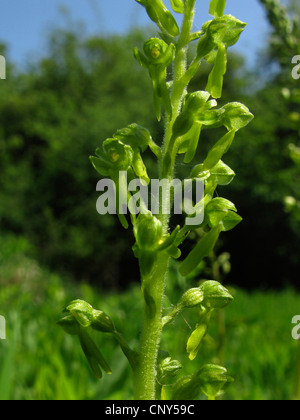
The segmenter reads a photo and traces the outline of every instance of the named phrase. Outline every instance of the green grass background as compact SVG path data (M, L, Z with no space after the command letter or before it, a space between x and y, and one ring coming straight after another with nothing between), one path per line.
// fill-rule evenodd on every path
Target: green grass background
M131 375L125 359L111 336L104 334L94 335L95 339L113 370L113 375L106 375L99 381L93 377L76 338L67 335L55 324L60 317L62 306L71 299L82 298L90 302L93 306L106 312L113 318L117 327L133 346L137 346L142 315L142 302L139 286L132 286L128 291L106 294L85 284L75 284L41 268L32 260L24 256L26 242L22 239L9 238L0 254L0 314L7 318L7 339L0 342L0 399L21 400L57 400L132 399ZM293 315L300 314L300 294L290 288L280 292L264 291L248 293L239 289L231 289L236 299L225 311L227 332L225 346L224 363L235 380L223 398L233 400L289 400L295 398L296 368L299 343L293 340L291 336ZM181 315L176 322L166 328L163 339L162 348L184 364L186 374L206 363L217 361L217 319L213 319L208 335L196 360L190 362L185 351L186 342L196 321L197 311L191 310ZM177 280L174 271L168 280L166 309L176 302L183 288L189 286Z

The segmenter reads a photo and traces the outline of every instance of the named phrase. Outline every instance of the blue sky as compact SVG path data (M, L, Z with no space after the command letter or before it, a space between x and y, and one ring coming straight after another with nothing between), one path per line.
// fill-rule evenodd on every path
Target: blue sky
M0 27L0 42L5 42L8 46L7 58L21 65L36 59L44 50L46 46L46 37L52 28L67 26L69 18L59 11L63 8L67 9L73 21L81 21L85 24L87 33L92 34L122 33L127 31L133 26L145 26L149 21L144 8L133 0L2 0L1 4ZM243 52L248 59L249 64L253 65L257 53L263 46L268 33L268 26L264 12L258 0L227 0L227 12L248 23L248 26L236 49ZM195 24L195 29L201 29L202 23L210 18L207 13L209 0L198 0ZM165 0L165 4L169 5L169 0Z

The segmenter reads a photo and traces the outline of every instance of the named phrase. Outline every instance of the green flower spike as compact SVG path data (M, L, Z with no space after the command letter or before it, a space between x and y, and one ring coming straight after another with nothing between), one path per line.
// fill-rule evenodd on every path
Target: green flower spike
M152 38L144 43L144 54L140 52L136 47L134 50L134 55L138 62L144 67L148 69L153 85L154 104L156 116L159 122L161 119L161 109L162 103L171 118L172 113L172 109L169 91L166 81L167 73L167 67L171 64L175 57L175 46L172 44L169 45L159 38Z

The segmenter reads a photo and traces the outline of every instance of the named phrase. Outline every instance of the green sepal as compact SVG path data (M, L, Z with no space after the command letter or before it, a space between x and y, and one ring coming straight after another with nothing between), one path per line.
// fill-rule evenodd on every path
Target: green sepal
M225 385L233 382L233 378L227 375L227 370L223 367L217 365L211 364L207 364L200 369L197 373L197 377L200 383L200 389L208 398L212 399L216 398Z
M222 113L222 124L226 127L228 131L233 131L231 130L237 131L245 127L251 122L254 117L253 115L246 106L238 102L234 102L226 105L220 110Z
M236 175L235 173L230 167L220 160L210 171L210 180L218 185L226 185L230 184Z
M229 231L233 229L240 223L243 221L243 218L235 212L229 211L228 212L225 216L220 223L223 232L228 231Z
M207 233L198 243L186 258L181 264L179 268L181 275L186 276L190 274L198 265L204 258L208 256L213 249L216 243L218 238L221 231L221 227L217 226Z
M93 329L99 332L110 333L114 333L115 331L115 327L113 322L109 316L105 313L102 311L94 309L93 312L93 319L91 325L92 329Z
M186 401L193 400L199 397L200 391L200 384L195 381L195 379L194 375L190 375L182 377L173 385L173 386L170 400L179 400Z
M121 141L125 144L131 146L134 151L138 151L145 152L147 148L153 141L149 130L135 123L133 123L125 128L117 130L113 137L114 138Z
M183 366L182 365L178 360L173 360L171 357L167 356L169 357L159 358L158 363L158 382L161 384L166 384L167 380L176 376Z
M228 231L234 228L238 224L242 221L242 218L236 213L237 209L235 208L234 204L227 200L220 197L218 197L211 200L207 205L205 209L205 219L208 224L211 228L218 226L221 226L222 231Z
M93 373L98 379L102 379L102 374L101 367L107 374L111 374L112 372L110 368L104 358L102 354L92 339L89 335L85 330L81 328L79 332L79 338L82 349L88 361Z
M63 312L69 313L75 318L79 325L85 328L90 327L93 321L93 308L91 305L84 301L78 299L71 302L65 307Z
M247 24L239 20L231 15L224 15L204 24L203 28L203 32L206 33L209 38L217 47L219 43L223 43L227 48L237 43L239 39L241 34L244 30Z
M204 299L202 303L203 306L209 309L219 309L223 308L227 306L232 302L233 298L226 288L218 282L213 280L211 281L205 281L200 285L200 289L204 295Z
M191 400L198 399L201 392L210 398L215 398L224 387L234 381L227 373L225 368L215 365L210 364L204 366L198 371L192 375L186 376L181 378L174 384L171 396L171 400Z
M202 303L204 299L204 295L202 290L198 287L190 289L184 293L178 305L179 306L184 309L185 308L192 308L198 306Z
M177 118L173 126L173 131L172 135L171 144L176 138L183 137L182 142L191 137L189 131L192 130L195 123L198 123L197 129L195 125L195 130L199 130L199 123L205 123L205 118L204 116L206 111L217 105L216 101L208 101L210 97L210 93L205 91L200 91L190 94L186 95L183 105L183 109L181 114ZM196 145L193 145L189 157L193 155L193 151Z
M204 164L200 164L195 166L191 172L190 178L196 178L203 181L208 180L216 185L226 185L230 184L236 175L234 171L227 165L221 160L213 168L209 170L204 168Z

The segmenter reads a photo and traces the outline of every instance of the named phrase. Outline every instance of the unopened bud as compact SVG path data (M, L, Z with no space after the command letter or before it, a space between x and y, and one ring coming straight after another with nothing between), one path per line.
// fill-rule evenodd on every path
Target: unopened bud
M203 306L210 308L218 309L219 308L223 308L229 304L233 299L233 298L225 287L222 286L219 282L213 281L205 281L200 287L200 288L204 295Z
M97 310L93 310L93 320L91 324L91 326L93 329L101 332L110 333L114 332L115 330L114 324L110 317L102 311Z
M204 294L202 290L198 287L199 288L193 288L184 293L184 294L181 299L180 304L183 307L187 308L191 308L199 305L203 302L204 298Z
M80 300L75 300L66 306L65 311L70 313L82 327L86 328L90 326L93 320L93 308L91 305L84 301Z

